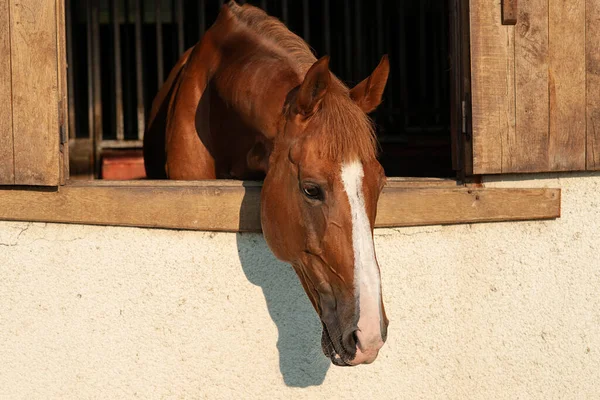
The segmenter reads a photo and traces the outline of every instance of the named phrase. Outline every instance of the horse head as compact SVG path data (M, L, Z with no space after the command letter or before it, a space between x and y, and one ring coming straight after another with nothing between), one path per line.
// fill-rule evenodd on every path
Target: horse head
M263 169L266 174L262 191L261 206L262 229L268 245L277 257L293 266L323 324L322 345L324 353L337 365L354 365L373 362L386 339L388 323L382 299L380 272L374 248L373 231L379 196L385 183L385 173L376 158L376 140L368 114L379 105L389 72L389 61L385 56L371 75L350 91L329 71L329 57L321 58L310 67L302 83L289 92L279 121L278 134L272 143L255 148L248 157L250 163Z

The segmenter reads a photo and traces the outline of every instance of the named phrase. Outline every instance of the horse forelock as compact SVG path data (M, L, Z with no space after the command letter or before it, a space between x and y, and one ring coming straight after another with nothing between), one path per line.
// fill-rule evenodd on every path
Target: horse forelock
M333 91L324 96L321 106L313 117L317 139L321 144L320 148L324 156L331 160L342 161L351 161L355 159L367 161L377 157L377 141L372 121L347 94Z
M313 141L320 157L336 162L350 162L356 160L368 161L376 158L378 154L378 143L372 121L349 96L342 91L334 90L327 93L323 98L320 106L310 120L305 130L301 135L307 140ZM285 110L288 117L293 112L293 108L289 107Z

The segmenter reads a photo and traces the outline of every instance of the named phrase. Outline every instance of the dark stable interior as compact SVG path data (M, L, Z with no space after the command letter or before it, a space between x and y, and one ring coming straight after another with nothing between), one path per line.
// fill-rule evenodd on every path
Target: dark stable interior
M449 14L446 0L287 0L247 1L263 8L286 23L289 28L307 41L318 57L329 53L331 70L351 87L367 77L378 63L382 55L387 53L390 57L391 71L383 103L372 116L381 146L380 160L389 176L424 177L453 177L450 126ZM160 83L165 78L183 50L195 44L215 19L221 2L217 0L67 0L67 34L70 70L71 124L76 138L102 138L106 145L93 144L96 150L90 153L96 160L96 177L100 164L99 159L111 153L127 151L131 154L140 154L138 103L147 115ZM116 138L117 107L116 103L115 54L119 54L123 97L124 143L118 143L112 148ZM101 112L101 124L94 124L90 116L92 108ZM119 39L115 40L113 20L119 21ZM142 22L137 36L135 27L136 19ZM89 50L97 42L97 56ZM143 87L142 97L138 97L138 84ZM90 94L97 88L101 95L95 97ZM78 157L74 148L71 157Z

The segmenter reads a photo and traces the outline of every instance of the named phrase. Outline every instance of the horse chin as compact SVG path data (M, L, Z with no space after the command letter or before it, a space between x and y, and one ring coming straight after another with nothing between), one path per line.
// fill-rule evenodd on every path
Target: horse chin
M322 350L325 356L329 358L334 365L339 366L354 366L350 362L350 360L355 357L351 356L349 357L345 355L343 351L338 352L337 348L341 349L341 343L336 345L331 338L326 326L323 322L322 340L321 342L322 346Z

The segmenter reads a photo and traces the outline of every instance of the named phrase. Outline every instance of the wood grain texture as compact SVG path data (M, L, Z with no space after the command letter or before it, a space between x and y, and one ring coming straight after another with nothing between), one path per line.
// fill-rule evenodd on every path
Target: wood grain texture
M15 172L15 183L31 185L59 185L59 150L58 103L56 2L51 0L10 0L13 113Z
M0 87L0 184L14 184L14 168L12 114L12 92L11 61L9 56L11 47L10 38L10 27L9 0L0 0L0 56Z
M248 185L198 186L172 185L168 182L155 183L151 186L105 185L101 186L79 185L60 186L56 191L19 188L1 190L0 198L0 220L36 221L167 228L221 231L260 231L260 185L253 183ZM514 189L403 187L386 187L380 197L376 227L392 227L556 218L560 216L560 189Z
M141 179L137 180L122 181L118 180L73 180L68 182L69 185L81 187L91 187L95 186L110 187L178 187L182 188L187 187L261 187L263 182L257 181L251 181L229 180L225 179L192 181L176 180L169 181L159 180ZM458 187L457 180L438 178L420 178L388 177L386 187L391 188L411 188L416 187L421 188L434 187L438 188L443 187L447 188Z
M585 26L586 0L571 0L567 1L549 1L549 60L548 76L549 112L548 169L554 171L585 170L586 134L586 91Z
M510 158L509 147L515 136L514 39L515 26L502 26L499 2L484 0L470 0L471 50L472 99L473 163L473 174L503 173L503 159Z
M586 166L588 170L600 170L600 3L596 0L587 0L586 11L586 79L587 101L586 107L587 121L587 161Z
M502 172L533 172L549 170L549 100L548 87L549 81L548 66L548 15L549 9L548 0L522 0L519 5L519 14L515 32L516 123L516 129L515 136L510 139L508 146L507 168Z
M66 19L65 10L66 4L64 0L56 0L56 26L57 50L58 77L59 121L59 129L62 130L63 143L59 141L60 156L59 163L59 174L60 184L65 184L69 176L69 139L70 135L69 114L67 67Z

